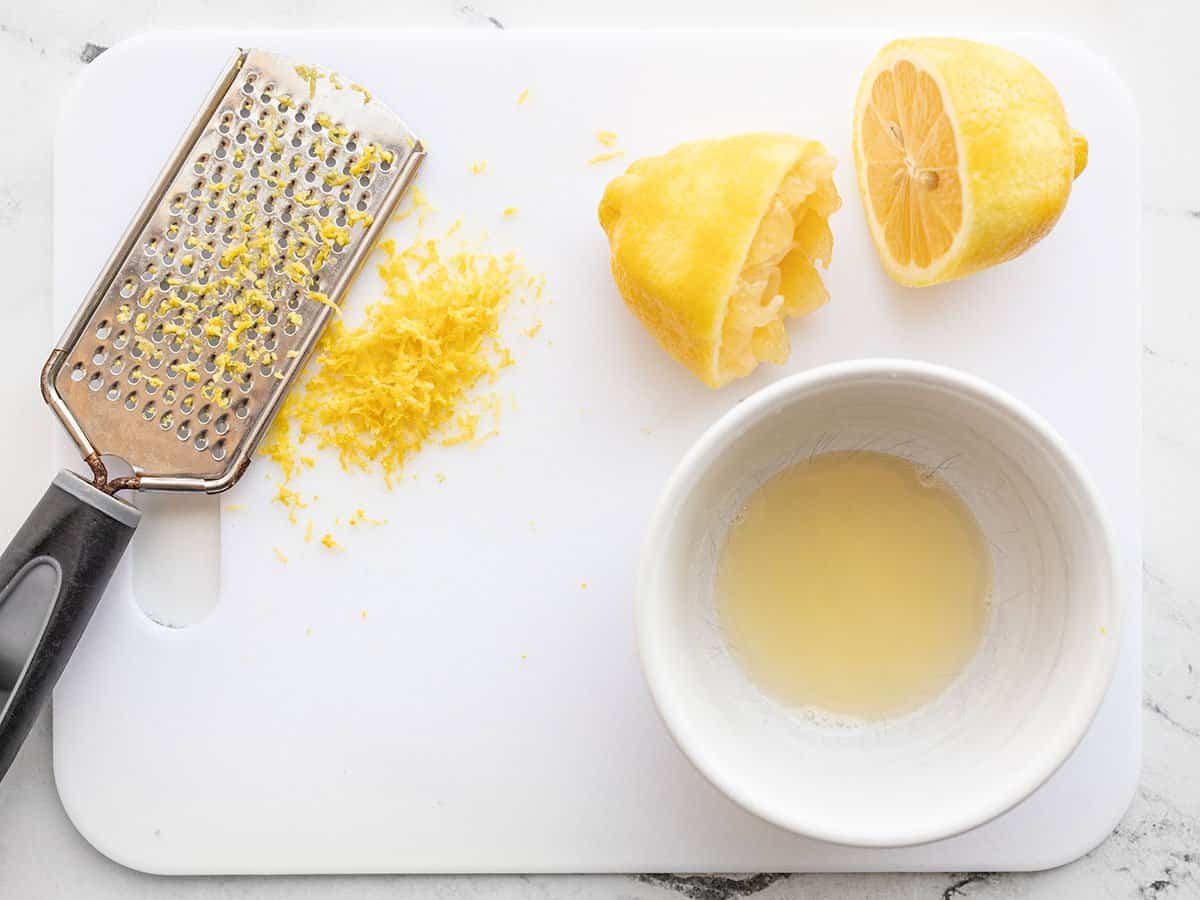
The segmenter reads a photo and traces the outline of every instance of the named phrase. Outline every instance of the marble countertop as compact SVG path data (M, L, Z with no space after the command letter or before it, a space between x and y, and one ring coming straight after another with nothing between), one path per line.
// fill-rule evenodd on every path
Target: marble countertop
M1142 121L1144 158L1129 161L1131 174L1141 165L1144 184L1144 473L1146 510L1144 590L1146 647L1143 774L1134 803L1106 843L1073 864L1045 873L956 873L912 875L544 876L253 878L156 878L127 870L98 854L73 829L57 798L50 762L50 722L44 714L0 791L0 896L17 898L372 897L517 898L527 897L724 898L1183 897L1200 896L1200 559L1192 547L1200 485L1200 357L1195 338L1194 258L1200 248L1200 168L1195 163L1200 127L1194 108L1200 85L1200 57L1193 51L1200 10L1193 0L1007 0L986 11L948 0L912 0L902 15L881 0L841 0L831 20L827 6L783 0L743 0L733 9L718 0L541 4L536 0L415 0L393 5L370 0L351 9L312 0L208 0L203 4L169 4L154 0L96 4L73 0L0 6L0 97L12 124L0 144L0 257L9 285L0 301L0 320L9 332L30 335L0 356L0 422L0 454L11 471L43 472L52 428L34 385L46 348L35 336L48 333L51 256L52 139L59 101L79 71L111 44L142 30L235 24L305 28L361 25L508 28L548 26L698 26L887 27L902 33L982 29L1052 31L1080 39L1109 58L1136 94ZM45 488L37 478L10 481L0 501L0 534L12 534ZM33 422L27 434L12 425Z

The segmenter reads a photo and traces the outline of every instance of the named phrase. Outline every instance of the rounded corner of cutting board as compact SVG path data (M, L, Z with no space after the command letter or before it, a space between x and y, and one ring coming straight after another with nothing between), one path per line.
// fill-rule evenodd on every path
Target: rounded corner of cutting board
M121 842L130 836L119 819L121 805L116 802L100 802L93 796L95 783L76 784L73 775L81 770L78 763L64 764L60 754L60 744L55 743L53 753L54 782L60 802L69 821L82 838L97 852L114 863L134 871L151 875L164 875L173 874L170 869L159 864L152 854L147 855L147 845L143 842L131 847Z
M1045 857L1034 857L1024 871L1047 871L1070 864L1091 853L1105 843L1113 834L1135 799L1140 781L1142 762L1141 740L1139 728L1137 747L1135 751L1133 763L1128 770L1118 773L1124 777L1124 783L1118 788L1112 787L1104 794L1109 807L1107 817L1097 816L1071 835L1071 840L1060 847L1051 845Z

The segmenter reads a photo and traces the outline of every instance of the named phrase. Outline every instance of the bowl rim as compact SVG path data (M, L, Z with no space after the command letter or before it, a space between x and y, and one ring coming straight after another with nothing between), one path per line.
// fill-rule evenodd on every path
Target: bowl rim
M764 820L793 833L836 844L873 848L907 847L930 843L959 835L999 817L1033 794L1061 767L1085 736L1108 690L1117 661L1126 612L1113 533L1090 474L1065 441L1046 420L1020 400L982 378L948 366L903 358L863 358L828 364L782 378L753 393L710 425L684 454L671 473L650 517L638 566L634 608L635 625L641 668L656 710L673 741L704 778L741 807ZM794 399L801 399L820 387L867 378L900 378L958 391L1008 416L1029 429L1081 505L1083 514L1095 522L1104 569L1099 575L1108 586L1114 612L1112 634L1099 663L1103 672L1050 741L1046 741L1034 764L1023 767L1023 779L1006 792L974 807L968 805L939 824L901 829L831 826L821 822L821 811L774 809L743 791L736 776L722 770L700 745L676 707L666 700L663 683L670 667L662 644L655 640L654 614L659 603L652 588L663 553L662 544L683 502L707 469L745 429Z

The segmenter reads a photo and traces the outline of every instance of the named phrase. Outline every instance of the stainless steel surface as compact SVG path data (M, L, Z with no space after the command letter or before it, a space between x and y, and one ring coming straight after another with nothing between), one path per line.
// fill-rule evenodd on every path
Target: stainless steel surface
M234 55L44 368L42 393L103 483L102 455L120 457L135 473L120 486L149 490L224 490L237 481L296 376L423 159L423 146L394 113L349 80L258 50L246 50Z

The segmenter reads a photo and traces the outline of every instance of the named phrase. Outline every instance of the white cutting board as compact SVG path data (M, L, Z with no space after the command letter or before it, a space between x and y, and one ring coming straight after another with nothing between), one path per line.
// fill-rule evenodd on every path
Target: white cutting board
M859 74L888 34L232 33L144 37L115 47L90 66L63 111L55 161L55 320L60 327L77 304L233 46L259 45L343 71L401 111L432 152L419 180L447 226L457 215L548 277L543 333L533 340L513 334L517 361L498 386L519 401L495 440L479 448L430 448L391 494L366 477L346 477L327 456L303 484L328 517L360 505L391 524L347 536L342 555L305 544L270 499L272 465L260 460L224 502L247 507L220 516L220 594L212 614L192 628L165 629L140 612L125 562L54 696L55 773L64 805L81 832L104 853L133 868L165 873L542 871L985 870L1055 866L1088 850L1107 835L1133 796L1140 756L1141 563L1138 127L1129 95L1105 63L1077 46L1048 38L987 36L1032 57L1061 89L1074 125L1090 137L1092 160L1055 232L1019 261L940 289L904 291L884 278L868 243L850 163L849 122ZM746 395L785 374L828 361L890 354L948 363L988 378L1032 405L1058 427L1091 469L1117 533L1128 609L1116 679L1090 732L1067 765L1026 803L973 833L923 847L885 851L833 846L789 835L742 812L695 773L661 727L639 672L631 616L635 561L646 517L671 467L701 430ZM622 163L588 167L597 129L614 129L630 159L692 138L771 128L821 138L840 159L831 305L792 328L792 360L713 394L664 356L623 307L611 283L595 203ZM353 310L380 291L370 267L348 299ZM488 175L467 173L477 159L489 160ZM287 566L272 559L273 544L291 556Z

